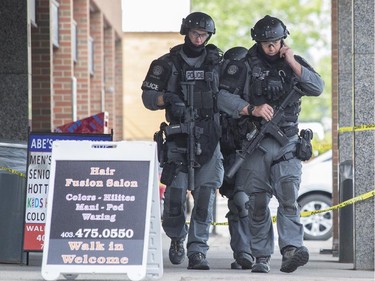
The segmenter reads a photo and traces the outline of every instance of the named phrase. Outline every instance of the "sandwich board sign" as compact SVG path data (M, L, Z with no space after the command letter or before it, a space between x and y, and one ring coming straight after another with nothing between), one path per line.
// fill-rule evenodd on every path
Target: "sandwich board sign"
M45 244L43 254L41 273L44 280L57 280L61 274L68 279L73 279L80 274L126 274L132 280L141 280L146 278L161 279L163 272L160 223L160 210L158 184L158 168L156 150L156 144L152 142L103 142L81 141L54 141L52 151L51 172L45 232Z
M113 136L110 134L78 134L70 133L66 134L60 133L52 133L30 132L28 138L28 160L26 198L25 210L24 233L23 249L27 252L34 251L42 251L44 246L44 233L48 194L50 175L50 165L53 141L61 140L74 140L103 141L112 141Z

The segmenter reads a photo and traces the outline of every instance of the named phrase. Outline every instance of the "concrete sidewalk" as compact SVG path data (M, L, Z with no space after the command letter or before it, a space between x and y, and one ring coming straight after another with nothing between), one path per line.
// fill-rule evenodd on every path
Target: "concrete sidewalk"
M331 245L331 241L306 241L305 245L309 248L310 254L310 259L309 263L302 267L298 268L295 272L287 274L279 271L281 263L281 255L275 252L271 260L271 271L267 274L253 273L249 270L231 270L230 265L233 260L231 251L229 245L229 237L224 229L218 229L216 234L212 234L210 241L210 249L207 256L211 269L207 271L193 270L187 270L187 259L180 265L176 266L171 264L168 259L169 240L163 233L163 254L164 272L161 280L170 281L183 281L234 280L243 280L290 281L294 280L305 281L324 281L333 280L337 281L354 280L374 280L374 271L365 271L353 270L353 264L339 263L338 259L329 254L321 254L320 251L324 249L329 249ZM42 281L41 270L42 253L30 253L29 260L29 265L0 264L0 280L8 281L17 280ZM127 276L121 275L95 274L97 275L85 274L80 274L75 280L129 280ZM62 276L59 280L65 280Z
M375 280L374 275L374 271L367 271L353 270L353 264L343 263L339 263L337 258L332 256L332 254L322 254L322 252L329 252L332 248L332 240L322 241L305 241L305 246L310 250L310 261L304 266L299 268L293 273L286 273L280 272L281 256L278 250L277 236L275 242L275 252L271 259L271 271L267 274L257 273L253 273L249 270L231 270L229 265L233 262L232 253L229 243L229 234L227 226L220 225L213 228L209 243L210 248L207 257L211 269L206 271L194 270L187 270L187 259L180 265L172 265L168 258L168 252L170 241L163 232L162 237L163 267L163 275L161 280L168 281L199 281L220 280L225 281L236 280L291 281L295 280L302 281L329 281L362 280L371 281ZM42 253L30 253L29 260L29 265L7 264L0 264L0 280L8 281L17 280L42 281L41 271ZM100 280L104 281L117 280L129 280L126 275L90 274L80 274L75 280ZM225 222L226 205L226 201L219 198L216 219L217 222ZM65 280L63 276L58 280Z

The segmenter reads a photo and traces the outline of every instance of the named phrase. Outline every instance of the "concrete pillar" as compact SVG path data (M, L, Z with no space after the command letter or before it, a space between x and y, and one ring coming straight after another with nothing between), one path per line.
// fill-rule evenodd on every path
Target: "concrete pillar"
M27 140L29 120L29 81L30 81L28 36L29 30L29 25L27 17L27 1L21 0L2 0L0 12L0 36L1 40L0 49L0 101L1 105L0 116L0 139L4 141L18 142Z
M374 44L375 38L374 33L375 29L374 18L374 14L375 2L370 0L357 0L353 2L353 65L354 115L354 126L370 126L374 127L375 121L375 91L374 84L375 80L374 65ZM374 197L355 205L354 210L355 237L354 246L355 250L354 263L354 268L362 270L374 270ZM354 197L374 189L375 185L375 129L362 130L354 131Z
M374 84L375 79L374 66L374 12L375 2L368 0L340 0L335 2L337 6L338 40L338 101L339 145L339 162L353 161L354 173L354 186L353 195L357 196L373 190L375 185L374 175L375 167L375 132L373 128L375 123ZM365 270L374 270L374 197L354 204L354 269Z

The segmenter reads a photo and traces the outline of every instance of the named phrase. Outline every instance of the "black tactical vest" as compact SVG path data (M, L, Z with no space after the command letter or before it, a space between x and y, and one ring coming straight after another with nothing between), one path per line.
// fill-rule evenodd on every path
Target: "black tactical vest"
M197 111L199 118L211 118L217 111L217 106L216 97L218 90L218 80L214 77L218 75L220 59L217 48L212 47L206 47L207 55L201 67L191 67L185 63L180 54L181 44L171 49L170 53L170 57L174 65L178 72L176 93L184 100L184 96L179 82L194 82L194 107Z
M249 80L249 95L248 99L251 104L258 105L266 103L271 104L276 110L282 102L284 98L292 89L294 85L293 82L293 71L285 60L278 60L274 63L269 63L263 59L260 59L257 51L257 47L255 44L250 50L247 58L251 71L251 77ZM286 108L285 113L285 122L296 122L301 109L301 101L299 100ZM279 85L278 90L272 91L272 85Z
M211 158L221 135L221 130L217 107L217 100L216 96L218 92L218 83L219 85L218 75L220 72L220 67L221 57L218 48L211 44L206 46L207 54L202 66L194 68L189 66L183 59L180 54L182 44L171 49L170 53L170 57L177 71L178 71L175 92L180 96L181 100L185 100L181 85L181 82L190 82L194 81L194 87L193 102L197 115L195 126L200 128L202 132L197 140L199 142L202 152L201 154L196 156L196 159L199 164L204 164ZM186 146L186 138L177 136L174 140L178 143L178 146ZM171 120L172 124L177 120Z

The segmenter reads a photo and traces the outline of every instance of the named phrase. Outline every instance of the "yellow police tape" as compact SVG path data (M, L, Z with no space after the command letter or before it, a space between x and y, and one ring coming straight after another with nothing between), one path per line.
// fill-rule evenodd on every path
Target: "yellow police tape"
M355 132L364 131L375 130L375 125L373 124L368 124L366 125L360 125L352 127L343 127L338 129L339 134L340 133L349 132Z
M320 213L325 213L329 211L345 207L346 206L353 204L357 202L365 200L375 196L375 189L371 191L355 197L351 199L345 201L339 204L330 207L325 209L320 210L308 211L304 211L300 213L301 217L305 217L313 215ZM226 222L213 222L212 225L228 225L228 223ZM272 216L272 222L276 224L276 216Z
M21 177L27 178L25 177L27 176L23 173L13 169L1 166L0 165L0 170L4 170L10 172L11 174L15 174Z
M375 189L371 191L355 197L345 201L341 203L322 210L306 211L301 212L300 215L301 217L305 217L313 215L320 213L325 213L329 211L342 208L349 205L353 204L357 202L362 201L375 196ZM272 219L273 223L277 222L276 221L276 216L273 216Z
M357 202L362 201L375 196L375 189L371 191L355 197L351 199L345 201L341 203L322 210L306 211L301 212L300 215L301 217L305 217L313 215L320 213L324 213L333 210L345 207L345 206L353 204ZM26 175L23 173L13 169L1 166L0 165L0 170L5 170L13 174L26 178ZM211 224L216 226L219 225L228 225L228 223L226 222L212 222ZM276 224L276 216L272 216L272 222Z

